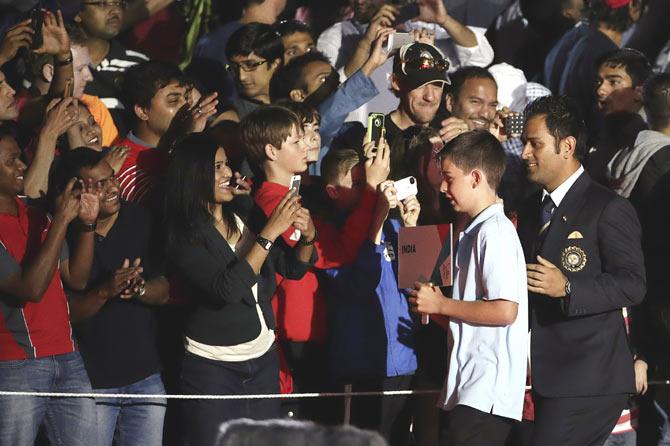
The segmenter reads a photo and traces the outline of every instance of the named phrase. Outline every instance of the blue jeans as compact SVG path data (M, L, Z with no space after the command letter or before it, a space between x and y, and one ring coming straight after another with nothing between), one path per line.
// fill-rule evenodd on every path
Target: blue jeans
M51 445L80 446L90 446L97 442L97 422L94 399L90 398L57 398L13 396L0 398L0 445L33 445L39 428L44 421ZM34 359L0 361L0 388L9 391L89 393L93 390L79 352Z
M148 399L96 398L99 446L106 446L111 445L114 439L115 431L117 431L116 444L120 446L134 445L151 446L161 446L163 438L163 425L167 404L167 399ZM95 393L148 394L165 394L165 390L160 374L156 373L135 383L123 387L102 389L96 389Z
M276 347L273 347L259 358L238 362L214 361L186 352L183 362L181 379L182 393L187 394L238 395L253 394L279 394L279 362ZM272 399L238 400L185 400L182 404L183 414L186 430L187 444L191 446L210 445L215 444L220 425L226 421L239 418L263 419L278 418L280 414L280 400Z

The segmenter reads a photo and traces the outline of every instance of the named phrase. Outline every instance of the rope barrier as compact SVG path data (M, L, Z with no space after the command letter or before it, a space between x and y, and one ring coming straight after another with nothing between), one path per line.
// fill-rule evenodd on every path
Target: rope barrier
M185 395L169 394L165 395L161 394L121 394L46 392L10 391L0 391L0 397L7 396L25 396L46 397L69 398L124 398L128 399L132 398L141 399L182 399L187 400L196 399L219 400L242 400L265 399L291 399L310 398L333 397L366 396L395 396L408 395L437 394L441 390L404 390L406 391L358 392L302 393L286 394L263 394L241 395Z
M266 399L291 399L337 397L380 396L393 396L416 395L438 394L442 391L439 389L433 389L430 390L373 391L353 392L325 392L281 394L224 395L190 395L168 394L123 394L89 393L43 392L15 391L0 391L0 397L15 396L47 397L52 398L112 398L135 399L176 399L191 400L195 399L216 400L243 400ZM648 382L648 385L670 385L670 380L654 380ZM531 386L526 386L526 390L530 390Z

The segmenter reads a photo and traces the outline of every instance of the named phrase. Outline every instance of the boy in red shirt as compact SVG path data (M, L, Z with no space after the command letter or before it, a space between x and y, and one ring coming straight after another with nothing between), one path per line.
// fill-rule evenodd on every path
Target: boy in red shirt
M318 256L315 266L299 281L279 279L274 303L278 332L283 340L299 391L321 390L326 379L325 374L326 307L324 298L320 290L315 270L337 267L353 261L367 236L377 195L377 186L387 178L389 171L389 158L380 156L365 163L366 187L357 206L341 228L316 216L313 219L318 234L316 240L304 240L299 232L291 227L282 236L282 242L292 247L297 243L314 243ZM255 193L255 202L267 218L287 192L292 176L306 172L310 158L301 120L293 111L280 106L264 106L253 111L241 122L241 132L248 159L263 172L265 179ZM309 413L324 421L333 421L331 417L315 407Z

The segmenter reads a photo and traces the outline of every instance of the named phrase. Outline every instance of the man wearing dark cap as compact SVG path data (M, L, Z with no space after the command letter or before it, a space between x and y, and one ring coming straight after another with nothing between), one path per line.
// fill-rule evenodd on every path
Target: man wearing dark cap
M436 116L442 96L444 85L449 83L447 72L449 65L440 50L432 45L421 43L414 43L403 46L393 59L393 73L391 79L391 90L400 101L397 109L388 114L385 121L386 137L389 144L406 129L413 126L429 126Z
M393 62L393 72L391 78L391 91L399 100L398 108L385 116L385 137L391 149L391 167L390 178L396 180L411 175L407 161L411 143L420 128L429 126L439 130L439 119L436 118L443 93L444 85L449 83L447 72L449 65L441 51L433 45L415 42L402 47L395 56ZM438 136L435 143L440 143Z

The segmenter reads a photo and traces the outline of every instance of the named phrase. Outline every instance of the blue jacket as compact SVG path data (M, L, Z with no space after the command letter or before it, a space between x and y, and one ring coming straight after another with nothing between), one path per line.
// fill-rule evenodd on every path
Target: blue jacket
M309 166L309 174L320 176L320 168L322 160L328 152L333 139L337 136L343 127L345 120L349 113L355 110L372 99L379 93L373 81L360 70L358 70L350 77L332 94L322 103L319 105L318 110L321 116L320 125L320 131L322 146L317 162Z
M382 241L379 246L368 241L363 245L356 260L352 263L343 267L326 270L327 282L329 324L331 341L330 368L336 378L342 379L387 377L413 374L417 367L416 353L414 347L414 324L405 294L397 287L397 243L400 221L387 219L383 228Z

